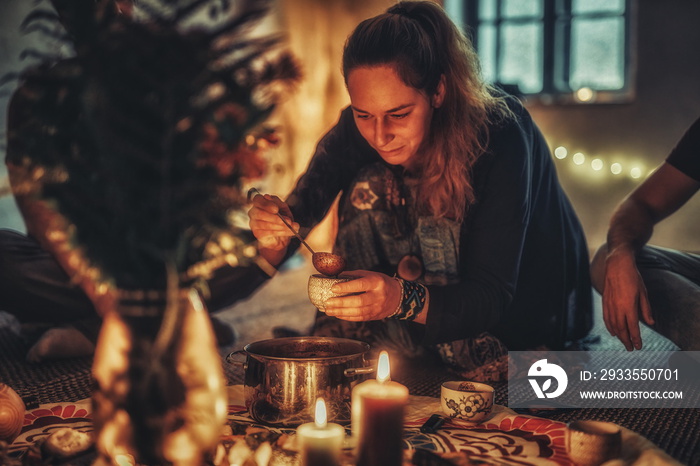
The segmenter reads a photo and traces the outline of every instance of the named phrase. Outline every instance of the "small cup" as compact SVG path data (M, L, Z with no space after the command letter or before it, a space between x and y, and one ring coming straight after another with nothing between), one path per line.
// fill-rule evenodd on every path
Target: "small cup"
M332 286L337 283L349 281L358 278L357 276L341 274L337 277L331 277L320 274L314 274L309 277L308 286L308 295L311 302L320 312L325 312L325 301L332 297L343 296L346 294L338 294L331 291Z
M478 423L487 419L491 414L493 408L494 392L494 388L489 385L477 382L459 381L448 381L441 384L441 406L443 413L453 419L459 419L470 422Z
M613 423L600 421L585 420L570 422L566 432L566 446L570 459L578 466L597 466L607 461L621 457L621 432L620 427Z

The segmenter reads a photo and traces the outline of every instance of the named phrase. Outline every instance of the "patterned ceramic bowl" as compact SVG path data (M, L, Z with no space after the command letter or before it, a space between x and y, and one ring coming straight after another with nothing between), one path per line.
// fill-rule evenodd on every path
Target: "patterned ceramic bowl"
M477 382L461 381L448 381L441 384L441 407L443 412L448 416L453 419L455 418L470 422L478 423L483 421L490 417L493 408L494 392L494 388L489 385Z
M314 274L309 277L308 286L308 295L311 302L320 312L325 312L325 301L332 297L340 296L342 295L331 292L331 288L335 283L349 281L359 277L355 276L342 274L337 277L330 277L320 274Z
M620 427L613 423L598 421L574 421L568 424L566 436L566 446L570 459L578 466L596 466L621 456L621 432Z

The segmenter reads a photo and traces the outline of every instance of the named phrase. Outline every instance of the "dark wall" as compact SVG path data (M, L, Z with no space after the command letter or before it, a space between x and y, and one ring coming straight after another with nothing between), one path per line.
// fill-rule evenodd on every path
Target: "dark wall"
M529 108L552 148L562 145L568 148L570 156L556 161L561 180L585 228L591 249L604 242L609 218L615 206L643 180L609 173L609 164L618 161L628 170L633 166L643 167L644 176L662 161L686 129L700 114L700 0L637 0L636 69L636 95L632 103L600 105L564 105L546 106L529 104ZM358 20L383 10L391 0L363 0L340 2L282 0L278 3L287 10L283 16L290 21L296 11L307 12L307 22L288 24L290 40L304 67L305 78L297 95L307 109L301 119L302 126L314 122L314 132L304 131L286 135L286 146L294 149L278 156L295 158L285 163L289 171L278 184L276 192L287 193L289 183L305 165L318 138L337 116L336 110L326 112L330 117L309 111L330 100L336 108L347 99L340 75L338 55L308 46L302 39L310 35L315 43L322 43L325 36L338 49L342 44L342 39ZM0 0L0 68L2 72L15 70L20 63L16 56L37 38L18 35L17 27L33 3L22 0ZM652 241L658 244L700 251L700 195L659 226ZM0 197L0 226L22 226L10 196ZM589 158L581 167L572 163L570 155L580 151ZM606 166L599 172L593 172L589 162L594 156L602 159ZM319 95L316 89L334 89L338 96ZM0 99L0 122L4 128L5 99ZM4 168L0 164L0 190L5 185ZM329 38L328 28L331 23L338 32ZM353 6L359 3L365 10L361 13Z
M638 0L637 7L636 62L636 97L629 104L545 106L529 105L529 109L553 149L561 144L569 150L569 157L556 161L560 177L584 225L591 249L603 243L611 213L624 196L637 186L652 169L662 162L687 128L700 114L700 2L693 0ZM700 196L696 196L682 209L657 227L652 242L662 245L700 251ZM644 174L640 180L612 174L607 167L616 160L626 168L640 166ZM587 162L579 167L572 163L571 156L575 152L583 152L587 157ZM604 169L599 172L592 171L589 162L595 156L606 162Z

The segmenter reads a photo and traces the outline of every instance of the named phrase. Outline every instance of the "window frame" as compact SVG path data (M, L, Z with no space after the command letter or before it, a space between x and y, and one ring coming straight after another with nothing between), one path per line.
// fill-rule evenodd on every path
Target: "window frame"
M575 89L562 90L563 85L567 85L570 71L571 54L564 51L571 49L572 18L572 0L543 0L542 33L543 46L542 63L542 91L535 93L524 93L519 96L528 103L547 105L566 104L588 105L593 104L616 104L633 102L636 96L637 46L637 0L623 0L625 4L624 23L624 56L623 60L624 86L617 90L595 90L593 99L586 101L579 100ZM478 12L480 0L451 0L455 2L462 2L461 7L453 10L461 13L461 17L452 19L458 24L462 26L478 52L479 22ZM501 22L500 9L503 0L495 0L497 5L497 18L492 22L499 32ZM557 20L566 19L562 39L557 42ZM495 64L497 71L500 64L498 58L501 39L501 34L497 31L496 56ZM610 15L592 13L584 16L605 18ZM557 16L557 9L566 13ZM498 86L503 83L494 82Z

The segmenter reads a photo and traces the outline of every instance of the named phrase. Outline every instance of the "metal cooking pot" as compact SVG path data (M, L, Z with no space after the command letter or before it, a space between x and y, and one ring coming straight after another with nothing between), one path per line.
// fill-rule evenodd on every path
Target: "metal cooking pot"
M363 342L340 338L307 336L270 339L248 344L241 350L230 353L227 358L228 362L242 365L244 369L244 392L246 406L252 418L259 422L274 426L294 426L307 422L313 422L316 401L320 396L325 400L328 421L343 424L350 423L350 402L352 387L360 380L356 376L373 372L374 368L368 366L369 345ZM246 355L245 362L233 360L234 355Z

